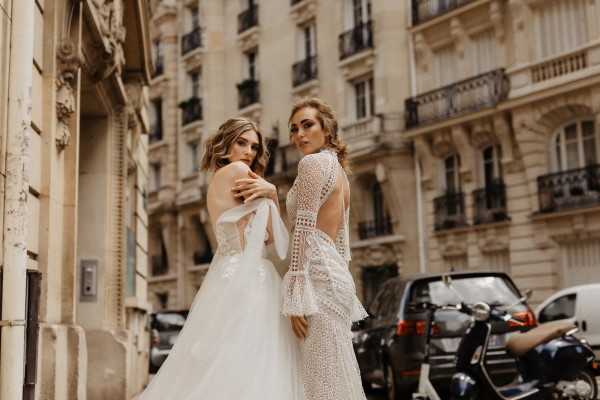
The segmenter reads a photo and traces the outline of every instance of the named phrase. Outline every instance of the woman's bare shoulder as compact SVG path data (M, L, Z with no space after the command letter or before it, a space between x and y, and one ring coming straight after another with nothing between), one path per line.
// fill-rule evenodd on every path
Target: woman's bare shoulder
M246 177L250 169L247 164L240 161L235 161L221 168L216 171L213 178L213 182L229 182L233 181L242 177Z

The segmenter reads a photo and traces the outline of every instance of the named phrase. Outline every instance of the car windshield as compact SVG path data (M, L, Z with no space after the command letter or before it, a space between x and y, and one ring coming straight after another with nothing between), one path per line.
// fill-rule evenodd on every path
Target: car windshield
M518 302L519 298L518 294L509 282L500 276L473 276L471 277L452 277L450 284L453 288L449 288L442 280L416 282L411 292L411 302L429 302L440 305L449 304L456 304L462 301L471 304L482 301L492 305L509 305Z
M180 330L183 326L185 322L185 317L177 313L164 313L162 314L155 314L155 322L157 326L157 329L162 330Z

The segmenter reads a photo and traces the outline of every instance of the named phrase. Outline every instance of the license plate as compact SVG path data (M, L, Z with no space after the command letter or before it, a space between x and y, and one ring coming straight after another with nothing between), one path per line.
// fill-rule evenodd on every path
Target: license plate
M505 347L506 339L506 335L502 334L498 334L500 335L491 335L488 346L488 348L501 348Z

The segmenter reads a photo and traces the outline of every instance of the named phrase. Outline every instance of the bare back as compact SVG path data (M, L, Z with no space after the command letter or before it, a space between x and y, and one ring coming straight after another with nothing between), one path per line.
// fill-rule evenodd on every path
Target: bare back
M344 211L349 208L350 196L350 189L348 180L346 175L342 168L338 168L336 180L333 188L329 196L325 201L319 210L316 223L316 228L326 233L335 242L340 227L344 222Z
M211 224L214 230L217 221L222 213L234 207L241 205L242 201L236 199L231 189L237 179L247 177L250 169L247 165L241 162L234 162L217 170L213 176L208 186L207 197L207 206ZM242 222L240 227L242 230L245 224ZM245 218L244 222L248 221Z

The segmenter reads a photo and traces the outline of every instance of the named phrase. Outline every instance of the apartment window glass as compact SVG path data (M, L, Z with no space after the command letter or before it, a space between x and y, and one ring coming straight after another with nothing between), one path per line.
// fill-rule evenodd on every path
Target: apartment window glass
M193 30L199 27L200 26L199 15L199 11L197 7L193 7L195 8L190 8L190 12L191 28Z
M151 105L149 108L150 130L151 129L149 141L152 142L162 140L162 98L156 98L151 101Z
M460 164L459 159L457 155L451 155L444 160L445 188L447 193L456 193L460 192L459 169Z
M189 76L191 84L191 97L196 98L200 97L200 73L197 71L189 74Z
M256 80L257 78L257 66L256 61L257 57L257 53L256 51L253 51L246 53L247 73L247 78L251 80Z
M371 19L372 11L371 0L346 0L345 5L345 23L347 30L365 23Z
M373 84L373 77L367 79L361 80L354 83L355 111L356 119L360 119L368 117L374 114L374 97L375 99Z
M497 47L493 30L487 30L472 37L471 43L472 49L471 48L472 54L471 58L474 63L474 74L476 75L490 71L496 68L497 64L496 47Z
M597 134L595 124L593 120L581 120L566 125L559 130L556 135L553 143L554 165L555 170L560 171L564 171L584 167L588 165L592 165L598 163Z
M482 150L483 174L483 182L486 188L497 182L501 177L501 150L499 146L489 146Z
M194 142L190 142L187 144L188 148L189 160L189 170L191 174L198 172L199 168L198 151L198 143L199 142L195 141Z
M454 46L447 46L434 51L433 64L433 76L436 88L448 85L457 80L457 70L456 72L457 59Z
M162 168L160 163L153 163L152 165L151 163L152 181L152 186L151 190L156 191L160 189L161 185L161 172Z
M535 27L537 35L538 51L538 57L543 59L549 57L571 50L586 43L589 39L586 10L589 2L588 0L558 0L554 1L545 1L543 5L535 8Z

